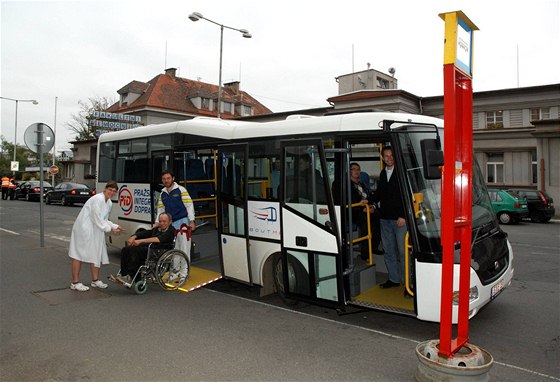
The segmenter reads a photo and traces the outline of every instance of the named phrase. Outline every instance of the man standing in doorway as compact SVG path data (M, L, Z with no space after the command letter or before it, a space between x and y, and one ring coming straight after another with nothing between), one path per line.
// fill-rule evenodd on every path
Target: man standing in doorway
M182 224L186 224L194 231L196 227L195 220L195 214L194 205L188 191L183 187L177 184L174 180L174 174L169 170L162 171L162 182L164 186L158 198L157 207L157 218L158 220L161 213L166 212L170 214L172 218L172 224L175 229L180 229Z
M382 241L384 252L384 259L389 275L389 279L384 283L380 285L382 289L396 287L405 282L404 246L404 242L407 230L405 216L405 210L403 205L398 177L394 170L394 161L392 148L389 145L382 148L382 157L385 167L380 174L378 187L374 195L373 200L380 203L380 220Z

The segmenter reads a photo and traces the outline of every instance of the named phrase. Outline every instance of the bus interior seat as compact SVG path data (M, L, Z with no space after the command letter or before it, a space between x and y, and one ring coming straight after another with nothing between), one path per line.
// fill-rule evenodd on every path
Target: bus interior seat
M204 167L207 179L213 179L214 173L214 159L212 158L207 158L204 163Z
M370 183L370 179L369 175L365 172L361 171L359 177L361 182L366 186L367 190L367 191L371 191Z
M205 172L202 160L198 159L190 159L187 163L187 171L186 175L185 180L206 180L208 179ZM194 184L187 183L186 186L188 192L192 199L211 197L213 194L212 184L208 183L192 183ZM195 209L198 209L209 206L209 201L203 201L201 202L194 202Z

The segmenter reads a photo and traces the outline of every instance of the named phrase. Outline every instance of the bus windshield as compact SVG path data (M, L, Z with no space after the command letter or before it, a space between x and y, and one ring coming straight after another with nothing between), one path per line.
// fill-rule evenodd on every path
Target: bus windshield
M430 131L424 126L409 126L399 131L398 135L402 151L404 164L406 169L407 185L412 196L415 218L419 233L427 239L439 239L441 234L441 179L425 179L423 172L423 165L420 142L424 139L435 139L435 130ZM478 165L475 160L473 165L472 222L473 229L486 226L490 223L494 223L495 219L482 174ZM439 134L443 143L443 130L439 129Z

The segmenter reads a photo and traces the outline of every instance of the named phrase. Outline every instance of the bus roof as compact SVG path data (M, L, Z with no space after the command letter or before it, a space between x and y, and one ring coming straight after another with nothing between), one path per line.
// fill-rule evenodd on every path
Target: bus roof
M284 120L268 122L252 122L232 120L223 120L214 118L198 117L188 120L143 126L133 129L107 133L100 136L99 142L103 142L146 137L165 134L180 133L229 140L275 136L288 136L334 132L351 132L371 130L381 130L383 120L406 121L412 123L429 123L440 127L443 126L443 120L432 117L414 114L378 112L343 114L317 117L298 115L290 116Z

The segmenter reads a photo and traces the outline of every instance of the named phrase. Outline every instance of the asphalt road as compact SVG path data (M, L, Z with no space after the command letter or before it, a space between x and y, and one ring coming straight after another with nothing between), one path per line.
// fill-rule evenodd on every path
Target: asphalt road
M136 296L127 290L112 284L105 292L91 291L84 295L69 291L70 267L67 251L71 226L81 207L44 206L45 230L45 248L39 246L38 203L19 201L0 201L0 379L7 381L39 380L44 381L97 380L112 381L209 380L361 380L390 381L411 380L417 363L414 349L418 342L439 338L439 325L383 312L348 310L353 314L340 315L334 310L302 304L292 308L285 307L276 296L258 297L258 289L227 281L222 281L191 293L165 292L152 285L145 296ZM470 322L470 342L490 352L495 362L490 374L496 381L541 381L560 380L560 221L549 224L524 223L502 227L509 235L514 251L516 272L513 284ZM118 270L116 253L112 252L112 265L102 267L102 276ZM89 280L89 271L82 269L82 280Z

